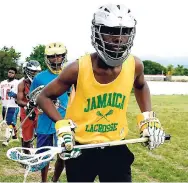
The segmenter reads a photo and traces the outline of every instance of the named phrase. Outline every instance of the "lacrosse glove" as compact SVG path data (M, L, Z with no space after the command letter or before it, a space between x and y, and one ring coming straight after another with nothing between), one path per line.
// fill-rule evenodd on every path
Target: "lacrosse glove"
M16 98L17 96L17 94L11 91L7 92L8 96L11 97Z
M29 108L33 108L37 107L37 105L35 101L34 100L30 100L27 104Z
M72 122L72 120L58 120L55 125L57 137L58 137L58 147L62 147L64 146L67 151L65 152L60 153L59 155L61 159L66 160L72 158L77 158L81 153L80 149L76 148L74 148L75 141L74 140L74 129L76 128L75 123Z
M149 137L148 142L147 142L142 145L147 146L148 146L149 150L151 150L159 146L159 145L164 143L165 139L165 133L158 118L156 118L156 116L155 112L151 111L149 112L144 112L138 115L137 117L137 121L140 131L141 137Z
M26 112L26 116L27 115L32 111L32 109L33 111L29 116L28 118L33 121L34 120L35 120L36 115L35 110L33 110L35 108L36 106L35 102L33 101L29 101L25 107L24 108Z

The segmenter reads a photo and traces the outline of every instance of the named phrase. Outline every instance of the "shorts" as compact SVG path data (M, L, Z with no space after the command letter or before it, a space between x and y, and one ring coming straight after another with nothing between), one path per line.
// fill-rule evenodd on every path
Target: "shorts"
M130 151L126 145L122 145L120 146L106 147L102 149L103 148L98 148L81 150L82 153L78 158L66 160L65 162L67 179L68 182L94 182L95 179L98 174L99 180L101 182L130 182L132 181L131 174L131 164L132 164L134 160L134 156L132 152Z
M35 132L36 127L37 125L37 121L34 121L27 119L24 123L22 127L22 133L23 141L26 142L31 141L33 139Z
M9 108L3 106L2 113L3 119L6 120L7 123L7 125L12 125L16 126L17 120L17 116L19 111L19 107L7 107ZM6 117L6 119L4 118ZM8 109L8 112L7 110Z
M47 146L57 146L57 139L56 134L38 134L37 132L37 148Z
M37 117L34 121L29 119L30 118L27 118L22 127L22 133L23 141L26 142L31 141L33 139L35 132L35 130L37 126ZM24 112L21 108L20 119L22 120L20 120L22 124L22 121L24 121L26 117L26 115L25 110Z

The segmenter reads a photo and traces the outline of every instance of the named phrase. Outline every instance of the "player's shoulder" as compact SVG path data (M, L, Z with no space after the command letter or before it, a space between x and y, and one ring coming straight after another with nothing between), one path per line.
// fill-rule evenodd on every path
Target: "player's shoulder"
M23 81L19 81L18 86L19 87L24 87L25 83L25 80L21 80Z
M135 67L143 67L143 63L141 59L138 57L134 55L133 56L135 63Z
M47 68L46 70L44 70L37 74L36 76L39 77L43 75L48 73L49 72Z
M9 82L7 80L3 80L1 83L1 84L5 84Z
M67 67L69 65L76 60L69 60L65 63L64 63L63 67Z
M29 78L28 80L28 78L23 78L19 80L19 84L23 84L28 83Z
M142 60L136 56L133 56L135 61L135 74L139 74L138 75L143 72L144 68L144 66Z
M23 81L24 80L26 79L23 77L17 81L19 81L19 83Z
M47 70L43 70L45 71L42 71L35 76L34 78L39 79L44 79L42 78L46 76L49 75L49 71Z
M17 79L12 80L16 83L19 83L19 80Z
M70 64L65 65L67 66L63 68L63 72L61 73L66 73L67 75L67 73L71 75L77 74L79 69L79 66L78 59L70 62L68 63Z
M135 61L135 63L142 64L142 62L140 58L134 55L132 55Z

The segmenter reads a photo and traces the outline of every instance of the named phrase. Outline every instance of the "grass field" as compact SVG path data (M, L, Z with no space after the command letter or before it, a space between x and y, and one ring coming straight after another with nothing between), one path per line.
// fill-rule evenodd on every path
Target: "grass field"
M129 145L129 147L133 152L135 156L135 160L132 167L133 181L136 182L188 182L188 144L187 140L188 122L188 96L177 96L153 96L152 98L153 110L157 113L160 120L166 132L172 135L171 141L166 143L153 151L149 151L144 147L139 144ZM23 182L24 169L18 164L14 162L7 159L5 155L8 148L4 148L0 147L0 182ZM135 118L139 111L134 97L131 97L130 104L128 109L129 133L129 138L138 138L139 134L136 124L136 118ZM35 182L40 182L40 173L39 172L35 173L29 173L26 181ZM52 175L54 166L52 161L52 169L49 173L48 179L50 182ZM59 180L62 182L66 182L66 177L64 172ZM18 146L20 144L17 142L12 144L8 147L14 146Z

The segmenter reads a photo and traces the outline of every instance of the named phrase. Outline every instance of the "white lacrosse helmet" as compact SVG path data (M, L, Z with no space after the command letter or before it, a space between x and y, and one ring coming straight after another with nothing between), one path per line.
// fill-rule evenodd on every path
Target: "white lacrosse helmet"
M102 6L94 13L94 17L92 21L92 44L96 50L103 61L108 65L113 67L121 65L128 57L130 53L131 49L133 45L133 41L135 34L136 21L131 14L130 10L126 7L123 5L108 4L103 6ZM106 42L103 38L104 35L120 37L118 43ZM122 44L121 37L126 36L127 36L127 42ZM110 49L109 45L114 46L118 49Z
M41 71L41 67L39 62L35 60L31 60L27 62L26 63L24 66L24 71L27 77L32 82L34 77L37 73Z

